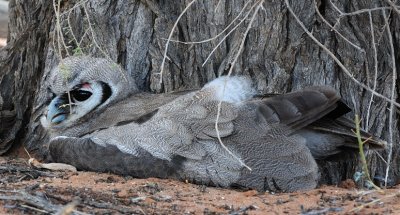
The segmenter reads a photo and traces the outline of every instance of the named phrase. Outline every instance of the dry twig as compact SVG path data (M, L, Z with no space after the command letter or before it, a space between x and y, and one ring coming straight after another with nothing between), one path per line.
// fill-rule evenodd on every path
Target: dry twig
M242 38L241 44L240 45L234 58L234 59L231 64L230 69L227 76L228 77L230 76L233 70L234 66L240 55L244 47L244 43L248 33L251 28L252 24L255 19L256 16L264 1L262 0L260 1L259 1L257 6L252 16L245 32ZM239 158L230 151L224 144L220 136L218 125L221 110L222 102L221 100L218 104L218 108L215 125L215 128L217 132L217 137L221 145L230 155L234 157L240 162L242 166L246 167L249 171L253 170L248 166ZM225 83L223 89L222 95L226 94L225 93L226 86L227 82L227 79L225 79Z
M361 205L355 208L354 208L348 212L357 212L368 206L372 205L381 201L385 199L392 198L398 196L400 196L400 191L393 194L387 195L386 195L381 198L375 199L372 201Z
M204 40L198 41L183 41L175 40L171 39L170 42L174 42L184 44L190 45L191 44L199 44L209 42L216 39L225 33L239 18L243 12L244 12L248 5L251 1L247 1L241 10L235 18L219 33L216 35L210 38ZM239 24L235 25L234 28L235 30L248 16L247 14L245 17L241 19ZM231 31L226 35L228 35L233 31ZM164 38L162 39L167 40L169 39L164 39ZM250 11L253 9L248 10Z
M376 46L374 29L373 24L372 15L370 11L369 14L370 29L371 35L371 44L373 49L374 57L374 77L372 90L376 91L377 82L378 72L378 59ZM374 95L372 94L368 105L366 117L366 121L365 130L368 131L369 129L369 121L372 103L373 103Z
M352 42L347 38L345 37L333 26L323 17L319 10L316 0L313 1L313 2L315 10L323 22L327 25L338 35L349 44L355 48L360 51L364 51L361 48Z
M384 17L387 34L389 41L390 48L390 52L392 64L392 80L391 99L392 101L396 99L396 83L397 77L396 64L395 53L393 44L393 40L388 21L388 18L385 10L382 10L383 16ZM386 171L385 178L385 186L386 188L387 184L389 173L391 162L392 155L393 151L393 139L394 113L395 115L394 107L394 103L392 102L390 103L389 116L389 133L388 150L388 154Z
M63 35L61 25L60 16L61 0L57 0L57 3L55 2L56 0L53 0L53 5L54 11L56 15L56 27L57 41L59 57L62 58L62 48L61 43L63 46L67 56L69 56L68 48L66 44L65 45L65 40Z
M295 19L300 26L309 37L321 48L333 59L348 77L355 83L364 89L378 97L383 99L388 102L400 108L400 104L398 103L394 100L390 99L383 95L379 93L362 83L353 76L353 75L343 64L332 52L317 39L316 39L310 31L305 27L303 23L294 12L289 3L288 0L285 0L285 3L289 11ZM364 11L367 12L369 11Z
M52 204L51 202L41 197L32 195L25 191L21 190L14 191L6 190L0 190L0 193L4 193L8 195L1 195L0 198L2 200L7 200L18 201L26 203L30 205L29 209L37 211L41 211L45 213L53 213L59 210L60 206ZM12 195L11 195L7 193L12 193Z
M192 0L185 8L178 17L173 26L171 30L165 46L163 58L160 68L160 74L159 72L160 80L160 84L162 83L163 77L164 67L165 61L167 57L167 53L169 45L169 43L171 40L173 34L177 26L177 25L182 17L190 7L196 0Z
M360 120L358 115L356 113L355 118L355 123L356 129L355 133L357 137L358 143L359 152L362 164L362 167L364 175L366 178L369 185L373 186L376 190L380 191L382 189L380 188L374 184L371 178L369 173L368 166L365 154L364 153L364 144L370 140L368 139L363 141L361 138L360 127Z
M259 2L256 2L249 10L245 16L245 17L240 20L238 24L233 27L221 40L214 48L207 57L203 63L202 65L203 67L210 58L213 54L223 42L224 41L225 41L227 37L241 25L249 16L253 10L255 6L260 5ZM258 12L258 9L257 10Z

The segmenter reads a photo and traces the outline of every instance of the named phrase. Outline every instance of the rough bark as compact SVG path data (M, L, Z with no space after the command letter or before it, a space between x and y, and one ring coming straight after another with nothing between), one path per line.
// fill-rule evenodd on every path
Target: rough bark
M312 85L329 85L335 87L354 110L349 117L359 112L364 122L369 115L368 131L389 141L389 103L375 96L368 116L368 105L371 99L371 94L354 83L337 65L331 57L311 40L289 12L284 1L265 1L256 16L238 60L233 66L232 63L255 8L256 1L228 1L222 0L196 1L181 18L172 38L181 41L199 41L212 38L224 29L245 7L236 24L250 11L250 15L221 45L203 67L204 61L222 37L201 44L170 43L161 83L159 73L167 38L176 20L190 1L116 0L62 1L60 20L64 38L57 37L56 18L52 1L20 1L10 0L10 29L7 47L1 50L0 73L0 155L14 144L22 143L39 157L45 158L47 137L39 122L39 118L48 100L47 90L43 84L50 70L60 59L59 52L64 56L83 53L110 58L123 66L136 80L142 90L160 93L180 89L196 88L222 74L226 74L232 65L234 74L248 75L253 78L260 93L281 93ZM337 30L361 49L354 48L324 23L315 11L313 0L299 0L290 2L291 7L310 32L339 58L356 79L372 88L374 77L374 61L368 13L341 17ZM381 10L372 11L378 55L377 91L390 98L391 93L393 68L390 55L390 44L384 26L384 21ZM324 182L336 183L345 178L351 178L355 171L361 171L356 155L350 156L347 162L330 161L322 165ZM347 12L388 5L381 1L351 1L339 0L334 3L343 11ZM392 138L394 145L394 155L390 172L391 180L396 180L399 172L398 144L399 132L395 114ZM328 0L319 0L318 5L319 10L328 22L334 26L339 15ZM399 14L386 10L390 17L389 22L395 50L399 50L400 32ZM384 177L386 164L373 153L369 157L372 175ZM68 49L58 46L61 40L65 41ZM396 52L397 68L399 68L399 53ZM381 154L386 159L386 152ZM74 39L75 35L80 46Z

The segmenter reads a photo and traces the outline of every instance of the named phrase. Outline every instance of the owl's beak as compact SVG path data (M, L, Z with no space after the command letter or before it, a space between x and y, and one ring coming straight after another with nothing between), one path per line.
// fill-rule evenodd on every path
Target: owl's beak
M70 111L68 101L57 96L51 102L48 107L47 118L48 121L54 124L58 124L65 120L67 118Z

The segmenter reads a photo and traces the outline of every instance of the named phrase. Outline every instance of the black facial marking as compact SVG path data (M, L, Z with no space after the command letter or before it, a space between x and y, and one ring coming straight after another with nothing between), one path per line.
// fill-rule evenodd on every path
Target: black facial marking
M107 99L111 97L112 93L112 91L109 85L103 82L100 82L101 86L102 86L103 92L101 103L101 104L105 102Z
M102 88L102 92L103 92L101 101L97 106L92 109L93 110L94 110L99 106L103 104L105 102L111 97L112 91L109 85L103 82L98 82L101 84Z

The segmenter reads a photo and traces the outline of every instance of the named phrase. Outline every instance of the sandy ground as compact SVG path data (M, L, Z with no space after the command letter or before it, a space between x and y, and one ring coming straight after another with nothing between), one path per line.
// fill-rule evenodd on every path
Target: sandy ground
M137 179L110 174L89 172L69 172L41 170L30 167L27 163L27 159L4 157L0 157L0 214L48 214L52 213L67 214L69 209L75 214L213 214L356 214L400 214L400 187L384 190L384 194L376 191L362 191L354 189L354 184L350 180L343 183L342 187L326 186L310 191L285 194L259 193L253 190L236 190L202 186L178 181L152 178L146 179Z

